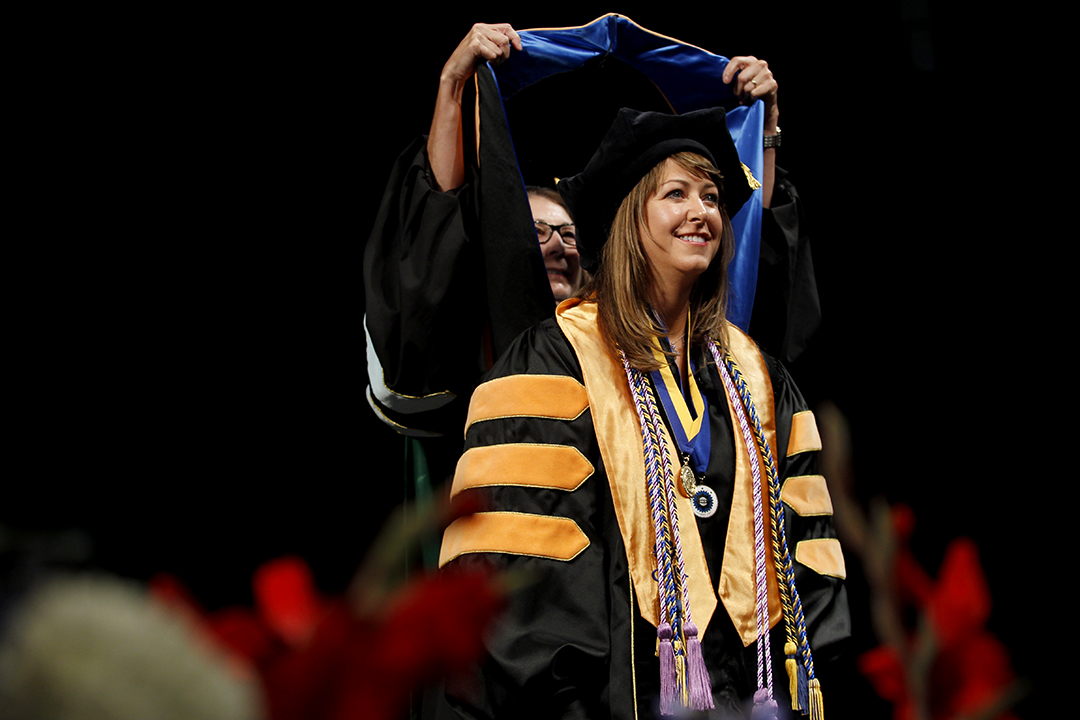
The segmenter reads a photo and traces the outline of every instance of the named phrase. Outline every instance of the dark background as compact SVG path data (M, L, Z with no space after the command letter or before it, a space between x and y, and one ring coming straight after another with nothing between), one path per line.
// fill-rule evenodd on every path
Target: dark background
M292 551L307 557L326 591L341 591L386 513L402 496L403 442L377 424L364 399L362 250L392 161L411 139L427 130L441 66L474 21L508 22L520 29L581 24L617 7L580 2L516 10L401 7L393 23L348 11L159 13L88 33L71 17L26 60L21 148L27 155L15 203L28 260L9 267L13 407L7 501L0 504L0 521L22 533L80 528L92 539L91 564L140 578L162 570L179 573L210 608L250 601L250 573L261 561ZM1045 129L1023 62L1037 46L1019 18L990 20L974 8L942 2L839 3L622 7L639 25L728 56L749 53L768 60L779 82L784 147L778 153L806 204L825 321L814 343L792 372L812 404L831 398L853 423L859 493L909 503L917 515L916 552L933 573L949 538L975 537L995 601L991 627L1009 645L1017 671L1034 678L1036 555L1051 544L1037 491L1060 482L1052 413L1058 385L1041 367L1055 339L1053 313L1030 299L1051 264L1031 228L1047 183L1037 178L1047 160L1025 154L1020 140ZM1024 717L1038 717L1034 696L1021 708ZM874 644L862 624L857 650ZM862 686L851 695L873 702Z

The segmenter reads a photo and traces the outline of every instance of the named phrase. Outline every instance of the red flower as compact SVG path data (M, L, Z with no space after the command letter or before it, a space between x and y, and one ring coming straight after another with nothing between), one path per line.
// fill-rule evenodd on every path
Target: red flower
M909 507L901 503L891 508L891 517L897 548L893 569L896 589L899 593L902 600L920 608L930 601L934 587L934 581L908 550L908 541L913 533L916 521L913 513Z
M386 623L386 629L392 636L383 656L386 662L408 676L426 678L464 668L482 657L484 652L483 632L503 606L505 596L494 584L488 574L476 572L443 572L426 577L410 585L394 604L393 610Z
M327 614L306 647L284 657L266 672L272 720L390 720L403 716L412 691L425 682L468 667L483 655L483 632L504 604L504 595L485 573L443 573L425 576L409 584L392 602L387 614L376 620L359 621L345 605L336 606Z
M880 646L862 654L858 659L858 666L860 671L870 682L875 691L884 699L896 703L905 699L907 694L907 685L903 665L896 650L887 646Z
M263 564L252 578L257 609L231 608L207 615L179 580L165 575L155 580L154 591L168 603L201 620L215 638L262 675L271 720L392 720L404 716L412 692L425 682L466 669L484 655L483 634L505 603L505 590L488 572L449 572L424 575L394 591L378 586L387 580L377 571L365 597L363 615L358 615L350 600L327 601L320 597L307 564L299 557L285 557ZM435 529L478 509L478 499L438 507L425 522ZM403 553L403 547L390 546L382 551Z
M319 596L310 568L304 560L296 556L288 556L264 563L256 571L253 578L253 590L259 615L266 624L290 646L299 646L306 642L314 631L324 611L323 602Z
M894 559L894 581L903 601L929 622L929 632L910 633L905 648L881 646L865 653L859 659L859 668L881 697L893 703L893 720L909 720L916 716L915 702L924 702L929 716L935 720L946 720L975 713L989 707L1015 681L1004 646L983 628L990 615L991 597L979 562L976 544L968 539L956 539L949 544L937 579L930 578L905 545L915 522L908 509L901 507L894 510L893 518L899 546ZM919 655L932 648L934 655L929 671L919 665ZM919 646L931 641L933 648Z
M1007 651L1001 642L988 632L980 630L941 652L936 659L932 670L929 701L933 718L952 718L964 715L972 715L993 703L1013 682L1015 678L1011 669Z
M218 642L256 668L265 666L277 654L283 650L283 645L250 608L231 607L220 610L205 618L204 621L210 629Z
M989 590L979 562L976 544L969 539L961 538L951 542L947 548L938 579L926 608L933 625L939 645L948 648L980 632L990 616L991 602Z

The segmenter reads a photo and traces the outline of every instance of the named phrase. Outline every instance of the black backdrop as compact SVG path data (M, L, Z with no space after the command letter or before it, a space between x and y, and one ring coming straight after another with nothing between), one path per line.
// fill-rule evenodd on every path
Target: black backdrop
M25 268L11 267L12 459L0 521L24 530L82 527L94 541L93 563L138 578L163 569L181 574L210 607L251 600L247 584L257 563L289 551L305 555L328 592L341 590L386 512L401 499L403 443L376 423L364 400L362 251L391 162L410 140L427 129L441 65L474 21L508 21L518 28L581 24L615 7L580 2L532 9L404 10L393 23L347 11L215 13L124 18L131 32L71 23L26 65L24 128L17 141L26 158L12 238L29 248ZM1019 671L1033 676L1030 583L1016 576L1048 541L1035 519L1037 488L1050 487L1044 418L1055 388L1026 347L1056 339L1027 295L1038 286L1037 245L1023 230L1046 186L1030 178L1044 162L1018 149L1011 106L1029 96L1017 61L1031 46L1017 29L938 2L622 8L643 26L726 55L753 54L768 60L781 85L782 165L789 169L807 207L824 316L824 328L793 372L810 402L833 399L853 422L859 492L911 503L919 520L916 550L932 571L950 537L975 537L996 600L992 628L1008 642Z

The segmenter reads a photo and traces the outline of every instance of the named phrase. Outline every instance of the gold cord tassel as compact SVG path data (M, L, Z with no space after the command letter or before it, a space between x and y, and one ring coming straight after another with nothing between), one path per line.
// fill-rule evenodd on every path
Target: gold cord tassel
M810 720L824 720L823 699L819 680L815 678L809 681L810 701Z
M796 655L797 649L796 644L786 641L784 651L786 657L785 666L789 681L789 691L791 699L792 710L800 711L798 699L798 659Z

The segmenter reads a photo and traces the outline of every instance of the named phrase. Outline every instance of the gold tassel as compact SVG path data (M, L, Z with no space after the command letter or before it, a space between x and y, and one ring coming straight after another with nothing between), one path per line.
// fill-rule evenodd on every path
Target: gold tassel
M810 703L810 720L824 720L823 699L819 680L815 678L809 681Z
M791 642L786 642L784 650L786 658L785 663L785 667L789 680L789 689L791 700L792 710L799 711L800 709L798 701L798 659L796 655L797 649L795 644Z

